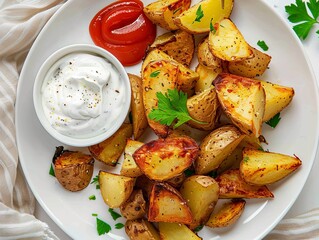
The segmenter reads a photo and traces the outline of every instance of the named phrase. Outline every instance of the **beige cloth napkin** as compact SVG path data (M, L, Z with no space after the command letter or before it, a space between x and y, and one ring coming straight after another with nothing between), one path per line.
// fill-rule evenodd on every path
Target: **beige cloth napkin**
M26 56L34 40L41 29L47 21L61 5L62 0L0 0L0 239L49 239L56 240L58 239L50 229L47 224L38 220L33 216L35 203L35 200L26 183L18 163L18 156L15 139L14 112L14 106L16 95L16 91L20 70ZM280 223L266 238L267 240L272 239L312 239L319 238L319 208L301 215L293 219L284 219Z

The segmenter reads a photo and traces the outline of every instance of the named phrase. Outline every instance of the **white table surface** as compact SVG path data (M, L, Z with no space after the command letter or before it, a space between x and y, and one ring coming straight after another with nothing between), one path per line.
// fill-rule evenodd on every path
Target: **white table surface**
M312 170L304 187L300 195L295 203L285 217L286 218L292 217L310 210L319 207L319 194L314 193L318 193L319 179L318 181L319 169L319 153L317 153L317 156L313 166ZM319 25L316 25L311 31L307 40L303 42L304 47L307 54L312 64L314 72L319 84L319 36L314 33L319 29ZM50 227L53 232L62 240L68 240L72 239L59 228L50 218L41 207L37 202L36 207L35 216L39 219L47 223ZM268 0L267 2L287 20L287 15L284 10L286 5L293 3L295 1L289 0Z

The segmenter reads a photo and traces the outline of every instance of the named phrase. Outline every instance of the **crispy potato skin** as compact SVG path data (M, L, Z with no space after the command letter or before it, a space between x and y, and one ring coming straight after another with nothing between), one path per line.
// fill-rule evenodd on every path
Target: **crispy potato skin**
M194 55L195 47L194 36L182 30L177 30L177 31L165 33L166 34L161 35L155 39L154 43L150 46L150 50L152 50L156 48L162 51L173 58L173 59L182 64L186 66L189 66L192 60Z
M130 73L128 74L131 85L131 107L133 126L132 124L133 130L134 139L139 139L140 137L144 132L148 125L147 119L145 113L143 101L143 92L142 79L138 76Z
M133 220L141 218L143 218L147 212L147 208L145 198L144 200L143 194L141 189L137 190L133 190L133 191L129 198L125 203L121 205L120 209L122 216L126 218L128 220Z
M119 158L123 152L124 151L127 139L131 137L132 135L132 125L128 123L123 123L123 125L109 138L100 143L90 146L88 148L90 152L95 159L100 161L108 165L115 166Z
M191 210L193 216L193 220L191 224L189 224L189 229L194 229L200 225L204 225L213 211L219 197L219 187L217 182L212 178L208 176L200 175L194 175L187 178L182 185L180 189L180 192L182 196L186 201Z
M272 192L266 187L268 186L254 186L249 184L245 182L241 176L239 169L232 169L234 170L230 170L226 171L220 175L215 179L218 183L220 188L220 193L219 198L225 199L232 198L273 198L274 196Z
M150 142L145 144L133 153L133 157L135 161L145 175L151 179L159 181L163 181L174 177L178 175L190 166L191 166L198 154L199 149L197 144L194 140L189 137L183 136L178 137L171 137L163 139L154 140Z
M174 19L175 24L180 28L193 34L206 33L210 31L210 23L213 25L223 19L229 17L232 11L233 7L234 0L217 1L213 0L204 0L192 6L187 10ZM194 21L197 17L197 12L200 6L202 10L204 15L199 21Z
M232 201L224 203L220 210L219 211L212 213L209 219L206 224L206 226L214 228L218 228L225 227L229 226L235 223L239 218L243 212L245 207L246 201L242 199L236 199L232 200Z
M160 26L165 29L170 30L174 30L178 29L178 27L174 22L174 18L190 7L191 1L192 0L158 0L144 7L144 12L149 19L154 23Z
M145 219L141 218L139 219L126 221L125 226L125 231L128 236L131 240L143 240L141 239L150 240L160 240L160 237L158 232L152 224Z
M240 164L240 171L241 175L246 182L250 184L257 185L262 185L271 184L276 182L288 176L302 165L302 161L298 157L294 156L294 157L283 154L270 152L266 152L250 148L244 148L243 153L243 159Z
M148 219L151 222L173 222L186 224L190 224L193 219L191 211L186 202L182 197L180 193L174 188L168 184L164 183L154 183L150 196L149 204Z
M222 60L214 55L213 54L210 49L209 46L209 39L210 38L206 37L199 43L197 51L198 62L204 66L209 68L213 70L222 68Z
M54 159L54 167L55 175L59 183L66 189L73 192L82 190L88 186L93 175L94 161L93 156L85 154L78 151L63 151L58 157Z

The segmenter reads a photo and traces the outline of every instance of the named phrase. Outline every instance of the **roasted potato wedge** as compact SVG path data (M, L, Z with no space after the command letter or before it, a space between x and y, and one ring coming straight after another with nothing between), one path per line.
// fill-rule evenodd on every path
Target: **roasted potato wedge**
M279 153L267 152L249 148L244 148L243 153L243 159L240 165L240 172L242 177L247 183L257 185L264 185L273 183L278 181L284 178L289 175L302 165L302 161L298 157L294 156L294 157Z
M215 24L214 26L216 30L214 31L210 31L209 36L209 47L212 53L217 57L223 60L228 61L238 61L253 57L253 52L250 46L246 41L241 33L234 23L229 19L226 18Z
M271 60L271 56L265 53L260 51L255 48L251 47L251 49L253 53L253 57L249 58L239 61L232 61L228 63L228 71L233 74L241 76L250 78L254 78L260 76L266 71Z
M181 240L181 236L183 239L192 240L199 240L203 239L199 237L185 225L183 224L173 223L169 223L161 222L158 224L161 240Z
M131 105L132 121L133 133L134 139L139 139L140 137L148 126L148 122L145 113L143 101L143 87L142 80L139 76L132 74L128 74L131 85Z
M100 161L108 165L115 166L117 163L125 148L126 143L127 139L131 137L132 135L132 125L128 123L123 123L121 127L109 138L100 143L90 146L88 148L90 152L95 159Z
M133 189L135 182L135 178L127 177L111 173L101 170L100 170L98 175L101 194L105 203L111 208L117 208L124 204L130 196L133 190Z
M174 22L174 18L190 7L191 1L192 0L157 0L144 7L144 12L149 19L154 23L160 26L165 29L170 30L174 30L178 29L178 28Z
M209 39L210 38L206 37L198 44L197 53L198 60L199 64L200 64L213 70L222 68L222 60L215 56L211 51L209 47Z
M148 200L151 193L153 186L154 185L156 181L150 179L144 175L137 177L136 180L135 186L140 189L142 189L144 195Z
M178 175L170 179L166 180L166 184L167 183L174 187L174 188L178 188L177 189L181 187L182 184L186 178L186 176L184 172L183 172Z
M233 8L233 4L234 0L222 0L224 1L216 0L204 0L194 5L174 19L175 24L182 29L191 33L196 34L201 33L205 33L210 31L210 25L213 25L223 19L229 17L231 13Z
M247 134L253 134L257 138L261 135L263 118L264 115L266 99L265 92L260 82L247 78L225 73L221 73L218 78L214 80L214 83L218 98L223 109L226 114L236 126L238 126L240 130Z
M195 47L194 39L193 35L188 33L188 32L181 30L176 30L178 31L164 33L163 35L158 36L150 47L150 50L156 48L162 51L171 57L178 62L186 66L189 66L192 60L194 55Z
M133 190L133 191L129 198L125 203L121 205L120 209L122 216L126 218L128 220L133 220L137 219L142 218L146 215L147 211L146 201L145 200L141 189L137 190Z
M187 178L182 185L180 189L180 192L183 198L186 200L187 204L191 210L193 217L193 221L189 225L190 229L194 229L200 225L204 225L213 211L219 197L219 187L217 182L212 178L208 176L200 175L194 175Z
M198 158L196 159L194 164L195 168L195 172L198 174L207 174L213 170L217 169L224 159L232 153L232 152L237 146L243 138L244 136L237 128L231 125L227 125L216 129L204 138L200 145L200 149Z
M77 151L70 151L66 150L61 146L56 148L53 160L54 168L55 175L59 183L66 189L73 192L82 190L87 187L91 180L93 174L94 162L94 158L90 155Z
M128 236L131 240L156 240L160 240L160 237L158 232L154 226L149 222L145 219L140 218L142 219L130 220L126 221L125 226L125 231Z
M202 130L213 130L215 127L218 120L219 114L220 113L219 108L220 107L217 95L214 86L213 86L187 99L187 107L189 115L194 119L202 123L196 122L192 120L188 121L188 124L193 127Z
M158 101L156 94L160 92L164 94L166 93L168 89L172 89L177 88L177 78L179 69L177 65L176 65L170 61L164 60L159 60L161 61L150 62L145 68L143 72L143 98L145 111L146 115L149 125L158 136L162 137L166 137L169 132L169 127L160 123L149 118L149 115L152 110L157 107Z
M265 110L263 120L265 122L269 120L284 109L284 108L288 106L292 100L294 95L294 89L290 87L287 87L272 83L260 80L261 84L265 91L266 99Z
M205 90L210 88L213 84L213 82L219 74L223 71L222 67L218 68L212 69L201 64L198 64L195 70L199 75L199 79L196 82L195 86L195 90L196 94L197 94Z
M245 207L246 201L242 199L237 199L224 203L222 206L218 211L212 213L209 219L206 224L206 226L214 228L218 228L225 227L229 226L235 223L239 218L243 212Z
M181 173L190 166L191 166L198 154L198 146L196 142L189 137L185 136L179 137L171 137L163 139L154 140L150 142L145 144L137 150L135 152L133 155L134 160L145 175L151 179L159 181L162 181L173 178Z
M241 176L239 169L232 169L234 170L230 170L226 171L220 175L215 179L218 183L220 188L219 197L219 198L223 199L240 198L272 198L274 197L273 193L269 190L267 186L263 185L264 186L256 186L248 184Z
M192 70L180 63L179 63L171 57L162 51L158 49L154 49L148 53L142 65L142 78L144 78L143 74L144 72L145 67L152 61L166 60L171 62L177 65L179 69L178 73L177 82L179 90L181 90L186 93L187 93L188 97L192 96L193 95L196 82L199 78L199 74Z
M130 139L128 139L125 147L124 154L124 159L121 167L120 174L124 176L131 177L137 177L142 175L143 174L142 172L135 162L132 155L137 149L143 145L143 143L141 142Z
M151 222L174 222L184 224L190 224L193 220L191 211L185 201L177 190L168 184L164 183L155 183L153 186L152 191L150 196L149 205L148 220Z

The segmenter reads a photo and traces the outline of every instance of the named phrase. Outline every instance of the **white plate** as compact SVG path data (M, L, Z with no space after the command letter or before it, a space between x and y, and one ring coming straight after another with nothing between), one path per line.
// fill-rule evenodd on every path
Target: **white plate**
M290 177L270 187L276 197L272 200L247 200L246 208L239 221L230 228L219 230L205 228L198 233L204 239L259 239L266 235L280 220L294 203L306 180L313 163L318 142L318 108L318 98L316 82L300 43L291 30L277 14L264 1L248 0L236 0L233 12L231 17L251 45L255 47L258 40L264 40L270 48L268 52L272 57L270 68L262 78L280 84L294 87L296 94L290 106L281 113L282 120L274 130L265 125L263 134L269 142L266 149L291 155L296 154L303 162L302 167ZM90 185L83 191L76 193L68 192L61 187L54 177L48 174L52 157L55 149L60 143L51 138L41 126L34 111L32 100L33 81L40 66L49 55L59 48L74 43L92 43L88 30L90 19L101 9L111 1L105 0L88 1L84 0L70 0L51 18L38 37L29 53L22 70L19 82L16 109L17 140L20 160L24 173L31 188L38 201L52 219L69 235L75 239L105 239L105 235L97 236L95 217L91 213L97 213L99 217L109 223L113 228L107 239L127 239L123 229L117 231L113 225L118 222L124 222L123 218L113 221L107 211L108 207L104 204L99 192L94 185ZM126 68L128 72L139 74L139 66ZM95 170L96 175L99 168L106 168L97 162ZM97 198L95 201L89 200L88 196L95 194Z

